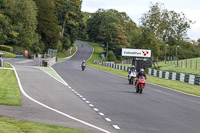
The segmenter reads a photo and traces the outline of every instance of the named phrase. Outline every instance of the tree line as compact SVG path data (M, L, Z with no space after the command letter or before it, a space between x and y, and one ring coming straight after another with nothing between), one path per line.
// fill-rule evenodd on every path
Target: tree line
M200 38L197 42L195 41L192 42L187 36L187 32L190 27L194 22L190 20L186 17L184 13L178 13L174 11L168 11L167 9L163 8L163 4L159 3L152 4L152 2L150 8L148 12L144 13L140 20L140 25L136 25L125 12L120 12L111 9L109 10L100 9L94 13L84 13L86 17L87 21L87 32L89 40L95 40L103 43L108 44L109 50L110 55L114 55L115 49L118 48L125 48L148 49L152 49L152 56L157 57L164 59L166 51L166 56L175 56L177 46L178 48L178 55L179 59L198 57L200 56L200 50L199 46ZM109 56L109 60L113 60L113 56ZM119 55L118 59L120 60L123 58Z
M57 49L61 51L64 49L68 49L78 37L81 31L81 26L83 15L82 17L81 8L82 0L0 0L0 44L8 45L14 47L14 49L18 47L21 48L27 49L35 53L46 51L48 48Z

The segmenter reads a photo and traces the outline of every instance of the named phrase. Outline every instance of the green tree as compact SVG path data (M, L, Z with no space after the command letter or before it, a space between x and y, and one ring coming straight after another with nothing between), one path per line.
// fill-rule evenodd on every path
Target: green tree
M60 1L54 0L54 2L56 9L56 14L58 18L59 22L59 25L62 27L61 36L62 37L66 38L61 40L63 40L70 39L66 42L70 42L71 46L73 44L76 39L77 39L79 35L83 35L82 33L82 29L84 28L83 17L81 11L81 7L82 1L80 0L58 0ZM68 48L68 43L67 45L63 44L64 49L65 48Z
M53 48L53 49L57 48L59 37L59 33L60 29L58 25L57 15L56 17L55 12L53 5L49 0L34 0L35 4L36 3L38 10L38 14L37 18L38 22L37 32L41 35L41 40L45 45L45 50L47 50L49 48Z
M35 4L32 0L0 0L0 10L1 8L0 15L0 25L1 43L3 43L9 45L13 45L22 47L27 48L31 48L33 44L37 43L39 42L39 38L37 33L35 31L37 27L37 18L36 20L37 12L37 8Z

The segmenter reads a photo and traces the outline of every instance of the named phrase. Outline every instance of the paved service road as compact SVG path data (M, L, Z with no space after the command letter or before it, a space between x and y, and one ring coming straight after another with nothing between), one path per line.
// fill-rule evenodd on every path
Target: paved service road
M200 133L200 98L187 95L183 94L161 87L149 84L147 84L143 94L136 94L133 86L128 84L127 79L98 70L87 66L85 71L81 71L81 63L83 59L89 59L92 49L89 45L86 44L85 43L83 49L80 42L76 42L78 49L77 53L70 59L64 62L56 64L53 67L62 78L74 89L83 96L101 112L106 115L101 118L108 118L112 121L106 122L112 125L116 125L121 129L117 130L120 133ZM88 115L85 111L86 115Z

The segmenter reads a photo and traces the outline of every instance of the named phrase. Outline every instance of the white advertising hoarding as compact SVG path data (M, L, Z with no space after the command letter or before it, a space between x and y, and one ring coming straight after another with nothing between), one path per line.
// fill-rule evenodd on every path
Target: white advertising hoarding
M132 49L122 48L122 56L126 56L139 57L151 57L151 50L139 49Z

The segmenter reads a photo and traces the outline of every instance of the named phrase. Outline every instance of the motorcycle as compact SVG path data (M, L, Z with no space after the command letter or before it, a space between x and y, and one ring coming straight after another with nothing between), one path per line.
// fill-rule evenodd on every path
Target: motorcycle
M85 66L80 66L82 67L82 71L86 70L85 69Z
M142 94L144 88L146 83L146 78L144 76L140 76L136 83L136 93L138 93Z
M136 72L134 71L133 71L129 73L128 78L129 84L132 84L133 85L135 81L136 76Z

